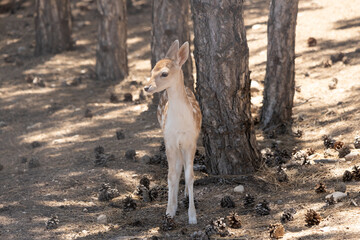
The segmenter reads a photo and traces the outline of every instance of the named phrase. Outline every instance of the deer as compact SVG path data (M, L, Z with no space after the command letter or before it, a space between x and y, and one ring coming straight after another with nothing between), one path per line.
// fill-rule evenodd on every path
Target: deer
M187 60L189 56L189 43L185 42L179 49L179 41L175 40L168 50L164 59L159 60L151 71L151 76L148 83L144 88L145 92L151 94L164 91L161 95L157 111L157 117L163 133L168 164L168 200L166 214L172 218L175 216L178 204L178 200L179 182L183 167L184 168L185 178L185 197L189 199L189 203L188 214L189 224L197 224L196 212L194 202L194 198L193 187L194 181L193 162L196 150L197 141L200 131L202 121L202 117L199 104L196 99L194 93L184 85L184 76L181 67Z

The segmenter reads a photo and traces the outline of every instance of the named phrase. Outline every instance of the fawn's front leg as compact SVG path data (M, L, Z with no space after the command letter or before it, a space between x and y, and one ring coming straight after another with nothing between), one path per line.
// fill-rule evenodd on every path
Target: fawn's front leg
M175 216L178 204L178 197L179 183L180 177L182 170L183 162L180 150L175 148L170 148L166 147L166 151L168 163L168 202L166 214L171 216L169 217L173 217Z
M189 147L189 148L182 151L184 159L185 165L184 163L185 178L186 186L185 193L187 192L188 193L189 201L188 218L189 216L189 224L197 224L196 211L194 203L193 185L194 181L193 165L193 161L196 149L196 145L192 146Z

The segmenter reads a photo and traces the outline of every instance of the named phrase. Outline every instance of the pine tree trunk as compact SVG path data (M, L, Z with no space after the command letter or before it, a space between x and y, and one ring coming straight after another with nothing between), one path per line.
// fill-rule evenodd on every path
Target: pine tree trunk
M36 0L35 30L36 32L36 41L35 54L40 55L48 53L58 53L71 48L72 47L71 30L72 26L71 13L70 7L69 0Z
M194 24L195 43L195 56L197 72L197 93L203 116L203 141L206 153L207 166L212 174L241 174L253 172L260 167L261 160L257 145L250 108L250 87L249 54L243 17L243 1L221 0L192 0L192 8Z
M128 74L127 47L126 41L127 39L127 27L126 4L124 0L97 0L98 10L100 14L100 19L98 29L98 43L96 53L96 73L99 80L106 81L110 80L111 81L123 80Z
M152 67L154 67L157 61L165 57L165 55L171 44L177 39L178 39L181 44L187 41L190 43L190 32L188 23L189 19L189 0L152 0L152 32L151 51L152 55L151 62ZM192 59L190 56L189 58L182 68L184 73L184 81L186 86L193 90L194 81L192 73Z
M291 1L287 0L271 0L268 24L268 36L267 59L263 106L261 116L261 122L264 130L274 129L279 126L290 123L292 115L293 100L295 89L295 37L296 23L298 8L298 0Z

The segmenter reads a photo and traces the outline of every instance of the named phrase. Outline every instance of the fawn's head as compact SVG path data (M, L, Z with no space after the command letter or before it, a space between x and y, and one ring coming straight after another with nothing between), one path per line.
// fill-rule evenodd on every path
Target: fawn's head
M177 81L180 74L181 68L188 58L189 54L189 45L186 41L179 49L179 41L176 39L170 47L164 59L158 61L154 68L152 69L151 73L151 77L147 86L144 87L144 90L149 93L159 92L168 88L173 85L174 81Z

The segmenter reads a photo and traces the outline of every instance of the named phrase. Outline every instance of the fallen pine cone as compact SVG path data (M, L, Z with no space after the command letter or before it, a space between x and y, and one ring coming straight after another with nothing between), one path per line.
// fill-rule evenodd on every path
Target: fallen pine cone
M326 188L325 184L320 182L315 188L315 192L318 193L322 193L326 192Z
M109 98L111 103L118 103L119 101L118 97L113 93L110 94L110 98Z
M313 155L315 152L316 151L312 148L310 148L306 150L306 152L308 155L309 156Z
M46 225L46 229L53 229L57 228L60 221L59 220L57 215L53 215L45 224Z
M282 166L279 166L277 172L277 180L280 182L287 182L288 180L288 176L285 171L280 167Z
M124 211L126 211L135 210L137 206L136 202L133 200L131 196L127 196L123 201L123 207Z
M165 215L163 219L162 225L161 229L164 231L174 230L176 228L176 224L173 218L169 215Z
M313 47L317 45L317 40L313 37L309 37L307 41L308 47Z
M255 204L255 199L252 195L248 194L246 194L243 201L244 205L244 207L253 207Z
M351 172L347 170L346 170L343 175L343 180L344 182L348 182L352 180L353 176L352 172Z
M119 196L119 193L117 189L116 188L112 189L108 183L103 183L99 191L100 192L98 198L99 201L108 201L114 198Z
M360 149L360 136L356 136L355 139L354 143L354 147L357 149Z
M294 216L293 216L296 212L297 211L293 208L291 208L286 210L285 210L282 215L281 218L281 222L284 223L289 222L287 221L292 221L294 220Z
M301 138L303 135L303 131L298 129L295 133L294 135L299 138Z
M209 226L208 224L205 228L205 231L208 236L210 236L214 234L218 234L222 237L229 235L229 230L228 232L226 224L224 218L219 218L211 222Z
M226 196L222 198L221 201L221 207L226 208L226 207L229 208L235 208L235 204L231 198L230 196Z
M352 178L356 181L360 181L360 167L356 166L354 166L352 172Z
M327 204L330 205L334 205L336 202L332 194L330 197L331 198L326 199Z
M338 141L337 140L334 144L334 149L339 151L340 149L344 147L344 142Z
M305 217L305 221L307 224L307 226L319 225L319 224L322 219L320 215L315 211L313 209L309 209L306 214Z
M277 239L283 237L285 233L285 230L282 224L278 223L276 224L271 224L268 229L269 229L270 236L271 238L275 238Z
M323 140L325 148L333 148L334 146L334 142L335 144L336 140L327 135L324 135L323 138Z
M256 205L255 210L257 214L261 216L268 215L269 215L271 210L269 206L269 202L265 200L262 200L264 201Z
M242 225L241 222L240 218L237 213L233 212L231 212L230 215L227 216L228 225L230 228L234 228L236 229L241 228Z
M145 176L141 178L140 183L140 184L144 186L145 186L148 190L150 186L150 180L146 177L148 176Z

